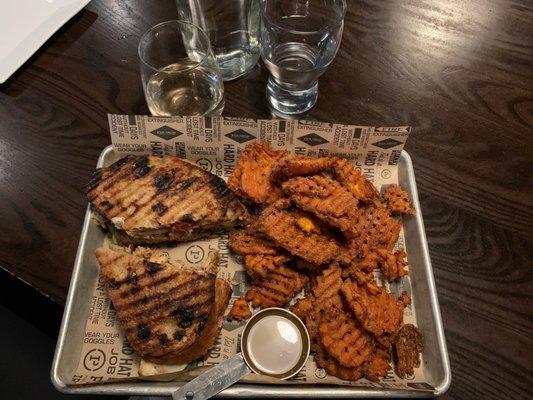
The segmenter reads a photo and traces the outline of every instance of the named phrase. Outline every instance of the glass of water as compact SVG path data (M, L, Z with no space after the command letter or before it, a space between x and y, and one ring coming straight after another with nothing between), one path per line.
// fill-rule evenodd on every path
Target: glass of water
M209 39L203 30L190 22L182 21L168 21L158 24L150 29L141 37L138 50L140 60L142 81L146 100L151 113L156 116L197 115L220 115L224 105L224 93L221 75L211 48Z
M334 58L340 44L343 28L343 21L346 11L346 0L261 0L261 55L270 75L267 86L267 98L273 109L284 114L297 114L305 112L315 105L318 95L318 79L326 70Z
M259 0L232 0L228 1L214 0L176 0L178 15L179 20L187 20L201 27L208 35L224 81L232 80L247 73L257 62L259 58Z

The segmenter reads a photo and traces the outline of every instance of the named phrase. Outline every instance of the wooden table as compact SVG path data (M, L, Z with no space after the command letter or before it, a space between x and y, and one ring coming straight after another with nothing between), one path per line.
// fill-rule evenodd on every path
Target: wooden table
M533 179L533 4L525 0L436 0L401 1L369 0L350 1L342 44L335 61L320 81L319 101L307 118L329 121L375 125L412 125L413 133L406 148L413 159L452 366L452 386L444 398L523 399L533 394L533 277L532 273ZM101 151L109 142L106 113L147 114L140 79L136 49L141 33L150 25L176 17L174 1L94 1L51 38L0 90L0 266L59 303L65 300L86 204L82 191ZM246 77L227 84L225 116L269 117L264 91L267 73L259 64Z

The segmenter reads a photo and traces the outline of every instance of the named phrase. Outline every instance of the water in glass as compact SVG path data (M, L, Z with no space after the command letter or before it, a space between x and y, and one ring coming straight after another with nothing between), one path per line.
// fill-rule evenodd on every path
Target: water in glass
M318 94L318 79L326 70L336 55L341 40L343 25L343 19L346 7L344 0L263 0L261 4L261 15L262 19L261 32L261 54L266 66L271 74L267 86L267 98L272 107L283 114L298 114L309 110L316 102Z
M264 62L271 73L274 79L281 86L293 90L303 90L308 88L314 84L318 78L326 69L328 64L322 66L319 62L318 47L302 43L296 43L290 42L281 44L275 47L271 54L271 58L265 58Z
M152 114L159 116L192 115L220 115L224 105L224 95L223 84L220 73L207 36L201 28L187 21L167 21L151 28L142 36L139 45L139 51L141 74L146 101Z
M161 116L184 115L196 115L217 114L223 98L223 91L217 77L216 73L209 69L201 67L196 68L191 74L184 74L179 72L192 67L186 63L175 63L164 68L160 71L153 74L149 79L146 86L146 98L148 106L152 114Z

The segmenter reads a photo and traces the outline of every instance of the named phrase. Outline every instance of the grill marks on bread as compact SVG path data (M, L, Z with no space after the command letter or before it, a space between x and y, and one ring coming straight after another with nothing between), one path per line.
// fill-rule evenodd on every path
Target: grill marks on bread
M153 174L136 177L133 171L134 178L137 182L131 182L132 173L129 168L124 168L114 174L109 174L103 189L105 189L104 196L113 200L108 202L114 205L105 216L109 219L120 216L125 218L123 229L145 227L144 220L155 207L158 217L153 221L147 221L153 225L156 221L160 226L168 223L169 215L176 212L176 205L180 207L180 214L189 213L195 209L190 205L195 203L201 196L209 193L207 188L198 193L194 190L194 182L201 183L201 178L196 176L189 176L193 172L189 168L175 169L171 170L173 177L164 173L165 167L152 168ZM192 198L188 198L190 192L194 194ZM172 196L172 202L167 201ZM132 164L135 172L135 163ZM172 183L175 187L170 189ZM186 204L181 203L186 199Z
M216 270L207 270L193 271L173 261L167 259L158 252L140 248L133 253L117 248L112 249L100 248L95 252L104 277L109 296L117 312L117 317L129 342L141 357L159 357L177 354L192 345L205 326L214 302Z
M200 225L204 228L227 228L244 224L249 221L249 215L245 207L227 187L222 179L202 169L195 164L176 157L133 156L129 155L106 168L96 171L86 188L87 196L94 210L106 221L111 221L130 236L138 237L142 232L150 233L163 231L174 232L182 230L187 231ZM179 236L165 238L168 240L180 240ZM154 242L164 242L165 235Z

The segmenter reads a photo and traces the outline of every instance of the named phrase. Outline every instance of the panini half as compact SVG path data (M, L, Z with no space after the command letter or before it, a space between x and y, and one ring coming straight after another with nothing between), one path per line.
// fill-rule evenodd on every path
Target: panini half
M229 302L232 293L232 289L227 281L217 278L215 288L215 303L212 308L205 328L194 344L178 355L170 359L160 358L156 359L151 357L150 361L142 359L140 364L139 375L144 376L158 375L183 371L183 365L200 358L206 356L213 347L220 333L222 327L225 310Z
M194 163L172 156L157 157L128 155L108 167L96 170L86 189L86 194L99 223L116 234L119 244L150 244L177 241L187 241L210 236L222 230L247 224L250 216L246 208L228 188L225 182L220 177L205 171Z
M139 247L133 253L114 245L111 249L102 247L96 250L96 256L101 268L108 294L117 312L117 318L129 342L140 357L161 360L171 360L190 348L202 334L208 322L215 300L215 288L218 263L218 253L214 253L202 268L189 268L174 260L169 259L166 253Z
M210 352L219 336L222 328L224 317L224 313L228 305L232 292L230 284L223 279L217 277L215 287L215 297L214 304L209 315L204 329L192 345L178 354L167 357L150 358L160 364L184 364L204 357Z

